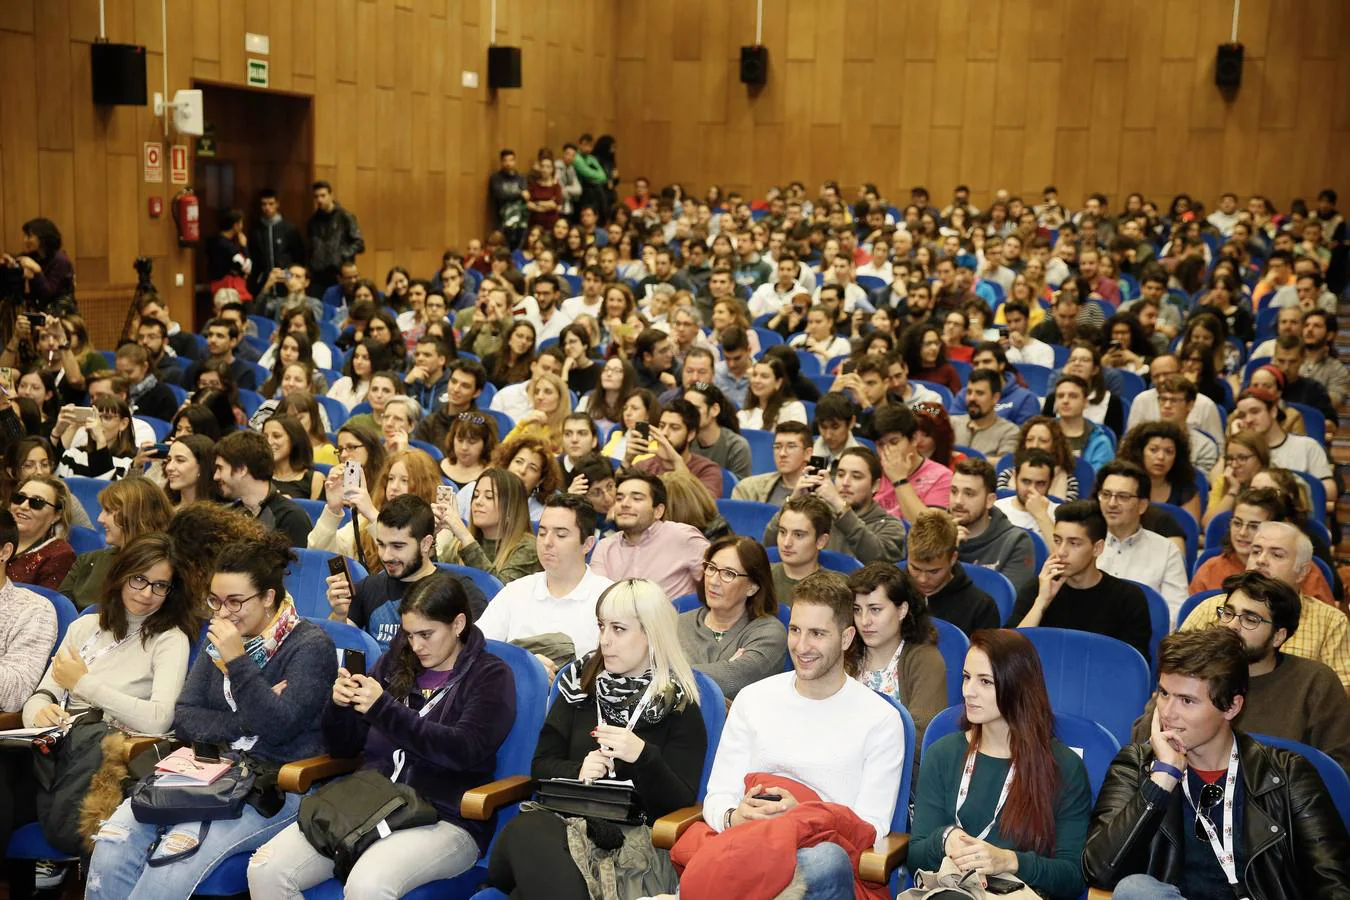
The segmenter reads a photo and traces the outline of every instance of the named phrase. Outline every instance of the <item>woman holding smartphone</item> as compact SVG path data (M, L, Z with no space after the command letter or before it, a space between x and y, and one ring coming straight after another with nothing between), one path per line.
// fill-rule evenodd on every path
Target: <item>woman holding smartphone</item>
M460 515L458 502L452 498L439 499L434 507L442 530L448 530L454 537L457 545L453 556L440 558L476 568L495 576L504 584L543 570L536 550L536 541L530 526L529 506L523 483L514 473L499 468L488 468L473 485L470 507L470 521L467 526Z

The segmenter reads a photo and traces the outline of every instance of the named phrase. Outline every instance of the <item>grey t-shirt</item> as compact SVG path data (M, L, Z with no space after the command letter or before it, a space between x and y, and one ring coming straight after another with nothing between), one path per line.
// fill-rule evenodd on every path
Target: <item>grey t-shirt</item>
M752 475L750 447L747 440L740 435L724 427L720 432L718 439L711 445L706 447L695 438L691 448L693 452L711 460L734 474L737 479L744 479Z

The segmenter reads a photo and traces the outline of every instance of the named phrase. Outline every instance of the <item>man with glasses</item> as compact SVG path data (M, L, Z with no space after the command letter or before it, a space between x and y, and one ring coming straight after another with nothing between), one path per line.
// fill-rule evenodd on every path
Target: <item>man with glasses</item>
M597 648L598 634L595 611L598 598L613 582L596 568L587 564L587 555L596 545L597 512L584 497L574 494L557 494L547 499L538 524L537 549L542 571L511 582L501 589L476 623L488 639L515 642L533 651L548 649L553 652L534 652L552 679L562 658L579 657ZM570 656L534 639L551 634L567 635L572 644Z
M799 422L786 421L777 423L774 432L773 452L776 471L752 476L741 481L733 488L732 498L781 505L793 494L806 470L812 444L810 426Z
M1180 359L1174 353L1166 353L1155 357L1150 365L1151 382L1155 386L1138 394L1131 404L1126 427L1126 432L1145 422L1159 421L1162 417L1158 397L1158 387L1167 377L1181 374ZM1216 438L1225 434L1221 417L1213 400L1200 393L1187 415L1187 423Z
M1149 504L1148 495L1150 483L1148 476L1138 465L1125 460L1116 459L1099 469L1096 485L1096 494L1108 531L1097 565L1103 572L1148 586L1162 595L1168 606L1170 618L1174 619L1188 596L1184 557L1175 544L1167 538L1143 527L1142 518Z
M307 547L311 524L308 514L293 501L280 493L272 483L273 457L268 441L263 435L252 431L235 431L216 443L214 480L223 498L233 501L233 507L258 520L264 527L285 533L293 547Z
M1306 595L1301 595L1301 611L1297 631L1289 635L1279 649L1285 654L1322 662L1333 670L1346 690L1350 692L1350 626L1345 615L1333 606ZM1247 558L1247 570L1256 571L1289 585L1297 590L1312 565L1313 548L1309 537L1290 523L1265 521L1257 530ZM1203 600L1182 623L1179 631L1207 627L1215 621L1217 609L1225 602L1221 595Z
M1242 637L1251 682L1242 711L1233 724L1245 731L1290 739L1322 750L1344 767L1350 770L1350 702L1335 673L1323 663L1283 653L1282 646L1298 631L1302 604L1297 591L1285 583L1251 570L1229 576L1223 583L1222 605L1216 607L1214 624L1236 631ZM1134 725L1133 737L1136 742L1147 741L1156 701L1156 695Z
M1148 660L1151 628L1147 601L1138 585L1102 571L1100 561L1108 535L1107 522L1094 501L1081 500L1063 504L1056 508L1052 550L1038 577L1021 591L1009 624L1015 627L1052 627L1084 631L1112 637L1134 647Z
M1194 382L1182 375L1176 374L1160 379L1154 378L1161 421L1173 424L1188 434L1191 462L1198 473L1209 473L1218 461L1221 451L1216 437L1195 426L1190 417L1199 396Z
M12 514L7 510L0 510L0 624L0 673L0 712L17 713L33 693L47 667L58 633L57 619L53 605L44 597L17 585L6 576L5 569L14 556L19 543L18 527ZM0 803L5 803L9 784L0 783Z
M443 393L437 398L441 401L435 411L418 423L411 437L443 448L445 438L458 415L477 410L476 403L486 385L486 372L479 361L466 359L456 359L449 367Z
M1146 743L1133 743L1116 756L1098 796L1082 857L1084 873L1090 886L1112 890L1115 900L1232 897L1345 897L1350 883L1350 864L1344 850L1350 838L1316 770L1298 754L1268 746L1235 729L1234 723L1250 700L1249 660L1243 638L1226 627L1171 634L1161 642L1157 701Z

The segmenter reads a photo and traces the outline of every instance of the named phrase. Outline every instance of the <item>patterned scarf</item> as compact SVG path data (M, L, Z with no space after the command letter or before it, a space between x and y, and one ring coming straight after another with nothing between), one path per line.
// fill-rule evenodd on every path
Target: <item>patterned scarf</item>
M614 675L602 669L595 679L594 690L604 723L618 727L626 726L633 712L641 702L652 682L653 676L650 670L636 676ZM590 701L591 694L582 689L580 675L595 652L591 652L567 667L559 674L558 687L561 695L569 704L578 705ZM672 682L667 690L651 699L641 714L641 721L649 725L656 725L673 709L683 708L685 701L683 689L677 682Z
M245 653L260 669L264 668L279 649L285 640L301 620L291 599L287 597L282 604L273 618L262 630L260 634L245 640ZM216 648L208 642L206 652L220 671L226 673L227 669Z

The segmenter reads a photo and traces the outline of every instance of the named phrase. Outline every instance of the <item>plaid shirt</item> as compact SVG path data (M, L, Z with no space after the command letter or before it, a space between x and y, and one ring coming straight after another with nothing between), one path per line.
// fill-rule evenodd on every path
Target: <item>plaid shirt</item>
M1345 614L1334 607L1309 596L1302 595L1302 609L1298 629L1280 648L1281 652L1322 662L1335 671L1343 686L1350 690L1350 625ZM1207 627L1217 622L1216 612L1226 598L1221 594L1205 600L1192 612L1181 626L1181 631Z

